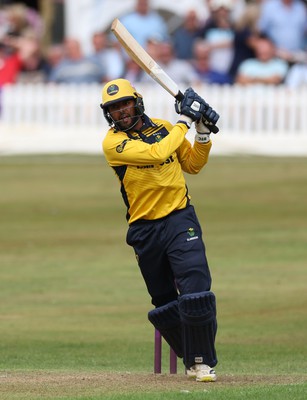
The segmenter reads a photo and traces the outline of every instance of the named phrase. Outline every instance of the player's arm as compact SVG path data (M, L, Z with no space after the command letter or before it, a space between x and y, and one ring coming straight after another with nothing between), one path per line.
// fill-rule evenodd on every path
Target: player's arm
M211 147L212 147L212 143L210 139L206 144L201 144L195 141L193 145L186 139L183 143L177 150L177 155L183 171L190 174L195 174L199 173L202 168L207 164Z
M183 171L192 174L197 174L204 166L208 161L210 150L212 146L212 143L210 139L211 130L210 128L213 123L209 121L217 121L219 117L215 110L210 107L209 111L203 115L203 118L199 121L195 123L196 133L193 147L188 140L185 140L183 144L178 148L177 152L178 158L181 164Z
M183 142L186 134L192 123L201 119L205 110L203 100L192 88L188 88L185 92L182 100L175 103L175 108L180 117L177 123L165 138L159 142L152 144L148 144L138 140L129 140L124 133L120 138L119 133L109 133L103 143L103 151L108 161L111 166L128 165L146 165L150 163L155 164L159 164L165 161Z
M187 125L184 123L177 123L167 136L162 140L153 144L149 144L139 140L128 139L126 134L119 132L115 133L109 132L103 143L103 151L108 161L111 166L128 165L140 166L150 164L158 164L164 162L183 142L188 129Z

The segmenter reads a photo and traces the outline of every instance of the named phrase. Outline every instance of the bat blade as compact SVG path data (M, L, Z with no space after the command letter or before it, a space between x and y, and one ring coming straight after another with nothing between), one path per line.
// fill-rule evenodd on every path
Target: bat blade
M183 93L179 90L178 86L171 78L158 64L143 48L118 19L115 19L111 26L111 30L114 34L119 42L131 58L133 60L148 74L160 85L169 93L179 101L183 99ZM219 130L216 125L211 125L210 130L216 134Z
M158 64L143 48L129 32L118 19L115 19L111 26L111 30L114 34L129 56L148 74L159 84L168 92L174 97L179 99L183 96L179 89L177 84L172 80Z

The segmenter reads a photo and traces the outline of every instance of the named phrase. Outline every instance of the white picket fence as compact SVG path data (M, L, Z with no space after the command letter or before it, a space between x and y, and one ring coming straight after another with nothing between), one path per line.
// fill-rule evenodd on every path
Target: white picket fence
M76 151L97 152L101 151L101 141L108 128L99 105L101 101L101 85L94 85L19 84L5 87L2 92L1 104L2 108L0 119L0 153L21 152L24 146L24 151L32 152L43 151ZM194 88L220 113L219 125L221 133L213 137L217 146L217 152L231 152L298 153L307 154L307 86L295 90L282 86L251 86L245 87L231 86L202 85ZM153 117L163 118L175 122L177 117L174 108L174 99L154 82L150 84L138 84L137 89L144 97L146 113ZM265 138L267 146L261 151L259 147L262 138Z

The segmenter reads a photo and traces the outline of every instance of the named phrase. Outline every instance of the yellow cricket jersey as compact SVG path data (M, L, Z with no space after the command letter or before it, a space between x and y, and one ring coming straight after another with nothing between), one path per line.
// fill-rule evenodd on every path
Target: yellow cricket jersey
M150 119L144 114L144 124L141 130L130 133L109 129L103 143L103 151L108 163L114 170L121 184L121 191L127 210L127 219L129 224L139 219L152 220L161 218L176 210L185 208L188 204L190 199L183 172L194 174L198 173L207 162L211 146L211 141L206 144L195 142L193 146L185 137L188 129L184 122L173 125L167 121L159 119Z

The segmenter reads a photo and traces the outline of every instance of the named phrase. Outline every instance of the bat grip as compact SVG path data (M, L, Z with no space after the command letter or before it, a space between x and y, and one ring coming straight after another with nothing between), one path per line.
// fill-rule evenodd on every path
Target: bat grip
M180 102L184 97L184 95L180 90L175 97L176 99L176 100ZM210 125L210 130L215 134L219 132L219 128L215 125Z
M180 90L175 97L176 100L180 102L181 101L183 100L184 96L184 95Z

